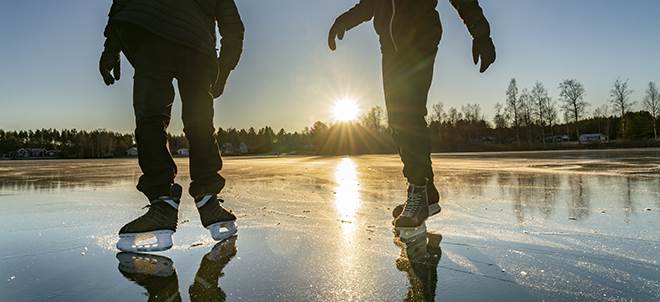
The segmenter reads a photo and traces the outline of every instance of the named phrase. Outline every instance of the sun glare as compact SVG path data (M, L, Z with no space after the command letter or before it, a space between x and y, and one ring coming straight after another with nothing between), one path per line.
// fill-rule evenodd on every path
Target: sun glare
M353 99L345 98L347 99L343 99L337 100L335 104L334 103L333 114L334 120L337 122L348 122L353 121L357 119L360 111L356 101Z

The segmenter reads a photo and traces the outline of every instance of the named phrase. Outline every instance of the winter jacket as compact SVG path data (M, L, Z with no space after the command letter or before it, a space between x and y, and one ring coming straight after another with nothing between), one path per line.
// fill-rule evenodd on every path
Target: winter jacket
M234 69L238 62L242 52L245 29L234 0L114 0L109 16L108 26L105 33L106 37L111 39L112 25L117 22L125 22L140 26L150 32L175 42L180 43L206 53L216 55L216 34L215 29L216 23L221 36L220 63L220 68Z
M375 28L380 38L382 51L396 50L404 48L437 47L442 35L442 28L439 15L436 9L438 0L360 0L360 2L348 11L337 18L337 23L344 24L346 31L362 23L373 19ZM478 0L450 0L451 4L455 7L474 38L490 36L490 27L479 5Z

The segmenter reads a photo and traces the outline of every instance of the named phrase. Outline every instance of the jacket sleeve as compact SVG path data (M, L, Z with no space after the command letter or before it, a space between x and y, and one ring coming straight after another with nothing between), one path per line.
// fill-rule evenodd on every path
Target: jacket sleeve
M118 0L114 0L109 12L108 17L108 22L104 30L104 35L106 39L104 44L105 50L114 53L119 53L121 50L121 46L118 38L117 38L115 30L112 25L112 17L122 8L124 1Z
M450 0L451 3L458 12L459 15L466 25L473 38L481 38L490 36L490 26L479 4L478 0Z
M361 1L352 8L337 18L336 23L340 23L344 25L346 30L349 30L359 25L364 22L371 20L374 16L374 0L359 0Z
M218 0L215 13L219 31L221 38L221 47L219 57L220 68L228 70L233 70L237 65L242 54L245 28L234 0Z

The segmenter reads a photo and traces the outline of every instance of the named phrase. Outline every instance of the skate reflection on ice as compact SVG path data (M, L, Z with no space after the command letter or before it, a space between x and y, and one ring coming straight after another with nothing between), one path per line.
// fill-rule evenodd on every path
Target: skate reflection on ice
M164 256L135 253L122 252L116 255L119 262L118 269L123 276L129 280L134 282L145 289L148 295L148 301L181 301L177 274L171 259ZM193 283L189 289L190 301L226 301L226 295L218 284L219 278L223 276L223 269L237 253L236 243L237 237L232 237L215 245L202 259Z
M395 237L394 243L401 248L401 255L395 262L396 266L399 271L406 273L410 283L405 301L435 301L437 282L437 269L442 253L439 245L443 235L426 232L415 237L404 240L397 237Z
M356 163L352 159L347 157L348 158L342 158L335 170L336 193L335 198L335 206L342 224L342 229L345 238L353 237L352 236L355 230L355 220L357 211L360 207L360 203L359 181Z

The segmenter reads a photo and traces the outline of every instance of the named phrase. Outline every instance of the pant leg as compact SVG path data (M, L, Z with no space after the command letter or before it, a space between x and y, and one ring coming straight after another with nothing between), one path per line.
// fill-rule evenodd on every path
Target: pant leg
M222 167L222 161L218 145L215 136L215 129L213 124L214 112L214 100L210 92L211 85L217 76L217 61L215 57L202 53L190 48L181 47L178 56L177 78L182 102L182 115L185 134L189 144L190 172L192 181L188 192L194 197L206 194L217 194L222 190L225 184L225 179L218 174Z
M177 172L177 169L167 145L167 134L166 130L170 122L172 105L174 100L173 79L173 69L171 57L170 43L161 38L151 34L146 34L134 54L131 55L135 70L134 83L134 107L136 122L135 136L137 141L139 164L143 174L140 178L137 187L142 192L151 200L170 194L170 190Z
M400 50L396 52L387 52L383 54L383 75L385 96L389 125L393 132L393 137L404 166L403 172L409 183L421 185L425 184L427 179L432 181L433 175L430 154L430 134L426 120L428 95L433 75L433 68L438 47L424 51L416 50Z

